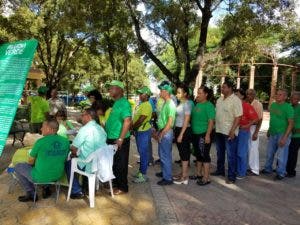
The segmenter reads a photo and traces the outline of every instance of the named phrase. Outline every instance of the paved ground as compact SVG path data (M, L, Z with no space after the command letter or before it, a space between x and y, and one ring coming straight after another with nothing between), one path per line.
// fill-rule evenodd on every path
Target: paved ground
M236 183L235 185L227 185L223 178L212 177L212 183L204 187L198 186L195 182L191 182L187 185L175 185L164 187L156 185L157 179L154 174L160 170L159 166L149 167L150 182L146 184L134 184L130 182L130 191L128 195L116 196L113 200L104 189L97 193L95 209L90 209L86 200L71 200L66 203L66 189L63 189L58 203L54 205L54 198L38 201L36 208L30 203L19 203L16 199L22 192L17 184L12 194L8 194L8 189L11 179L9 175L4 172L0 177L0 225L17 224L22 225L47 224L51 225L61 224L84 225L88 224L105 225L111 224L115 225L148 224L173 224L225 225L246 224L252 225L261 224L267 225L288 224L298 225L300 218L300 178L287 178L282 181L273 181L272 177L261 176L257 177L249 177ZM129 169L129 181L132 175L138 169L136 147L132 139ZM11 148L11 140L9 140L6 148L0 159L0 167L6 167L15 148ZM265 133L261 131L261 167L265 159L265 152L266 142ZM174 145L173 152L173 160L178 159L178 152ZM181 168L175 163L173 169L176 174ZM216 162L214 145L212 151L213 162ZM154 153L157 147L153 140ZM266 122L261 130L266 130ZM189 173L193 174L193 164ZM215 169L214 163L211 170Z

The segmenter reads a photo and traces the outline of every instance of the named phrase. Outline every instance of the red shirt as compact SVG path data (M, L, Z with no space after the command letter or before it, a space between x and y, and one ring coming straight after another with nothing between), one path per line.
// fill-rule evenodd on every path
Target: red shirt
M242 101L243 114L240 121L240 126L244 126L249 124L252 121L258 119L258 115L255 110L253 106L248 103L244 101ZM249 128L246 130L250 130L250 126Z

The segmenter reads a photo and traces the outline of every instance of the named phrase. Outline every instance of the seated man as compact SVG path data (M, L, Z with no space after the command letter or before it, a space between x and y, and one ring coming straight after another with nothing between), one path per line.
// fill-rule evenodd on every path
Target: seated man
M101 126L97 124L95 120L97 116L96 112L93 108L89 108L84 110L81 116L81 119L84 126L80 128L70 148L71 152L71 157L77 157L84 160L93 152L102 147L106 145L106 134L104 130ZM79 199L83 197L82 189L76 177L74 177L71 194L71 199ZM70 180L71 164L71 160L67 160L65 168L67 173L68 180ZM90 164L86 164L80 163L79 168L88 172L92 169Z
M67 139L60 136L56 134L59 126L58 122L54 119L47 119L43 124L41 130L44 137L36 141L30 153L28 163L18 163L15 167L16 175L20 182L23 188L26 192L26 196L20 196L18 199L19 201L24 202L33 201L34 197L34 182L44 183L57 181L61 178L64 172L64 164L66 160L69 150L69 142ZM50 194L48 189L46 189L47 193L42 195L47 198Z

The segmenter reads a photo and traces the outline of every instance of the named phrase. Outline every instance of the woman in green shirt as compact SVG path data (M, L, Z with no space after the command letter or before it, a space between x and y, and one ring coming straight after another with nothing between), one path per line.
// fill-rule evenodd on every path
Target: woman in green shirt
M59 128L57 132L57 134L68 139L69 139L69 136L67 135L75 135L77 133L73 125L70 121L67 120L67 116L65 111L61 110L59 110L56 114L56 119L59 124Z
M211 90L205 86L201 86L198 90L197 97L196 99L197 103L194 107L192 111L191 117L192 137L193 146L195 150L195 154L197 161L197 173L196 177L198 178L197 185L205 185L210 183L209 175L211 158L210 159L211 136L214 124L215 116L215 109L213 104L209 100L212 96L212 90ZM203 176L201 176L201 171L203 167Z

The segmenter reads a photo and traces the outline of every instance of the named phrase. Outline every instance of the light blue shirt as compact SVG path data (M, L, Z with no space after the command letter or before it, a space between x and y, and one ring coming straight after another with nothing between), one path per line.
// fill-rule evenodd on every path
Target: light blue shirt
M91 153L102 147L106 145L106 141L107 137L106 133L103 128L99 125L93 120L92 120L82 127L78 132L78 133L73 141L72 145L77 148L78 148L78 158L81 159L85 160ZM85 171L90 172L91 170L91 164L78 163L80 168L82 168L86 165Z

